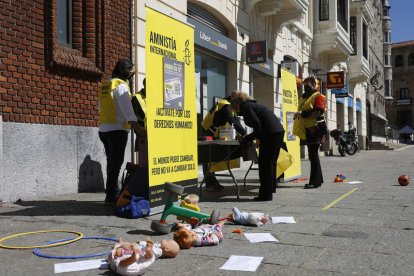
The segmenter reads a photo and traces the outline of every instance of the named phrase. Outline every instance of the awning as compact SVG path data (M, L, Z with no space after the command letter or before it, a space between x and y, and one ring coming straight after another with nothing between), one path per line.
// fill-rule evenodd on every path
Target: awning
M412 134L414 133L414 129L407 125L398 131L400 132L398 133L403 134Z

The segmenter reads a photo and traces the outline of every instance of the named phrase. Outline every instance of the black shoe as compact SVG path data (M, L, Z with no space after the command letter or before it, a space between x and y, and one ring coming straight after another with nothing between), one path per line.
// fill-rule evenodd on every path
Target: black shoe
M311 184L305 184L304 187L304 189L312 189L320 187L319 186Z
M207 185L206 183L205 190L207 191L214 192L218 192L222 191L222 187L221 189L219 185Z
M272 198L265 198L258 196L260 197L255 197L254 196L253 201L272 201Z

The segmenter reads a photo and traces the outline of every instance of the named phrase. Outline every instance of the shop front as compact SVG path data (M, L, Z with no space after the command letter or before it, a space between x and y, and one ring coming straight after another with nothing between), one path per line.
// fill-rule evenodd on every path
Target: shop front
M228 78L229 67L234 63L237 58L237 46L236 42L227 37L224 27L214 29L200 22L202 20L189 10L189 15L193 14L193 17L188 16L187 22L194 26L195 71L195 75L197 102L197 125L199 126L202 120L218 99L227 97L230 93L229 89ZM198 135L201 136L201 129L198 127ZM217 20L214 24L217 25ZM220 32L216 30L221 30Z

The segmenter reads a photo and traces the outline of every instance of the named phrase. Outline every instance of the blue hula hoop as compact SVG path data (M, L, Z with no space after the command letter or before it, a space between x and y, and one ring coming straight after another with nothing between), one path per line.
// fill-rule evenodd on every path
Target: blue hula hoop
M69 256L55 256L42 253L40 251L41 248L34 248L33 253L37 256L45 258L62 259L78 259L95 257L104 255L108 254L112 252L112 250L107 251L99 253L85 255ZM118 242L118 239L112 238L100 237L94 236L90 236L92 237L84 237L80 239L85 239L104 240ZM58 240L45 243L45 245L66 241L71 239L64 239L62 240Z

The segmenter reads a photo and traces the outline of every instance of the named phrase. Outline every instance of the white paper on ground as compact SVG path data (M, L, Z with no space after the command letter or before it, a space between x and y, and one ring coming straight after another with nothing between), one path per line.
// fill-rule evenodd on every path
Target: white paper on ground
M345 183L353 185L354 184L361 184L364 182L358 181L348 181L350 182L345 182Z
M263 217L264 215L264 213L254 212L251 213L251 214L256 217Z
M265 242L279 242L278 240L269 233L244 233L245 237L252 243Z
M101 268L103 269L108 268L108 262L104 259L99 259L97 260L88 260L75 262L65 263L58 263L54 265L54 272L57 273L69 272L78 271Z
M243 256L231 255L229 259L227 261L220 269L226 270L247 271L251 272L255 272L261 263L263 259L263 257L246 256Z
M296 223L296 222L294 218L295 217L272 217L272 223L275 224L280 223L291 224Z

